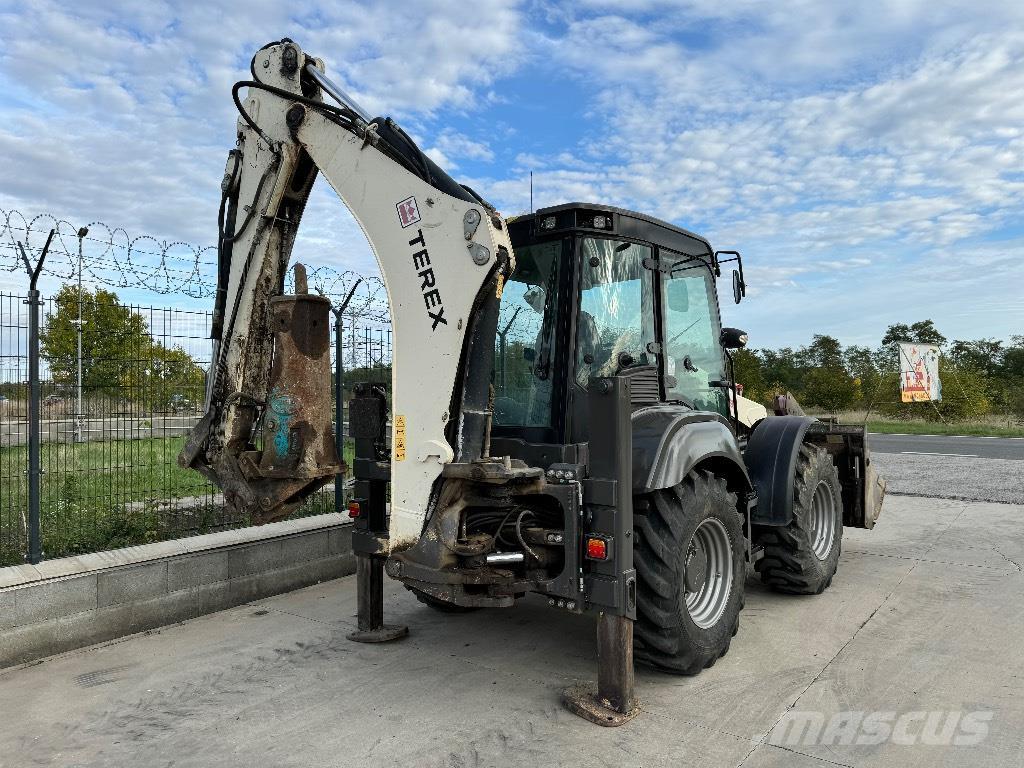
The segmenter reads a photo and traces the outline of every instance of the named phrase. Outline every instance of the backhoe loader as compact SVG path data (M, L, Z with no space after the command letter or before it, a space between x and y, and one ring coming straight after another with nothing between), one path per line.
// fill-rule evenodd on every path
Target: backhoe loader
M393 333L392 381L357 385L349 409L350 436L354 442L353 548L357 557L358 628L351 640L384 643L408 632L383 622L383 574L399 580L426 605L442 611L509 608L528 593L540 593L553 611L597 614L598 685L569 688L562 699L573 712L602 725L620 725L638 712L633 686L633 658L668 673L695 675L724 655L738 629L748 565L768 584L784 593L813 594L827 589L837 569L844 526L872 528L880 512L884 484L873 471L863 428L819 422L784 404L774 413L736 394L730 354L747 343L745 332L721 326L716 283L729 264L734 302L747 293L742 258L737 251L715 251L705 238L646 215L602 204L569 203L506 219L476 191L453 180L391 118L373 117L327 77L324 63L286 38L261 48L232 94L239 113L236 147L228 153L218 220L218 284L213 317L214 359L208 378L205 412L178 459L219 485L228 504L257 523L282 519L339 472L330 391L329 300L308 292L301 264L296 266L295 294L283 294L290 254L314 180L321 173L360 224L376 257L388 296Z

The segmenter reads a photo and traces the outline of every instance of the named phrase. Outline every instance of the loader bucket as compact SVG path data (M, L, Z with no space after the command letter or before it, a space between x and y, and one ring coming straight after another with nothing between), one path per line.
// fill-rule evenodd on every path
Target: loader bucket
M886 487L885 479L878 475L870 459L869 452L865 444L864 451L865 472L864 477L864 523L863 527L869 529L873 528L880 514Z
M839 472L843 495L844 525L869 529L873 528L880 514L886 486L885 480L879 476L874 467L867 444L865 427L861 425L845 425L818 421L807 433L805 440L820 446L831 454Z

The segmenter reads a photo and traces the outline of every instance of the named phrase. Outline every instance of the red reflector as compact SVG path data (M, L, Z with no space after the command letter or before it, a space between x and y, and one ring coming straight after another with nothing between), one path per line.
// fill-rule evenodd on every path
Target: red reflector
M589 559L600 560L606 560L608 555L607 548L607 543L604 539L596 538L587 538L586 555Z
M348 506L348 513L349 517L354 519L359 517L361 513L360 506L358 502L350 502Z

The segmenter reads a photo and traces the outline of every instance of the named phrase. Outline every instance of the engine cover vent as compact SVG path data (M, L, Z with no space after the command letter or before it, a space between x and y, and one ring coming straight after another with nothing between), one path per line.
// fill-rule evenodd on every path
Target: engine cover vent
M630 379L631 385L631 405L635 409L661 402L659 375L657 366L648 365L635 367L623 371L621 375Z

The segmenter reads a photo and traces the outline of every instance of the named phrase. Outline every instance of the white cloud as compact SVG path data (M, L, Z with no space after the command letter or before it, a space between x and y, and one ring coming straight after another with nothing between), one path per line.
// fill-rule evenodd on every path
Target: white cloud
M369 109L420 119L442 109L472 110L480 91L516 64L518 12L502 0L483 0L468 14L460 2L433 0L400 12L389 4L346 1L327 4L250 2L243 8L232 2L64 3L41 0L0 11L4 43L0 50L0 108L4 118L0 133L0 155L5 161L0 207L49 212L74 221L106 220L129 231L205 244L214 242L219 183L227 150L233 145L236 114L229 95L232 83L248 77L249 56L272 35L290 36L310 52L325 59L331 75ZM374 262L359 227L329 191L318 185L295 252L298 258L375 272ZM449 130L437 145L454 158L480 159L491 155L486 145ZM12 266L0 252L0 267Z
M1007 297L1021 242L1009 237L1002 252L977 245L1024 220L1024 4L900 0L866 9L856 2L675 0L582 0L576 4L531 3L526 10L499 0L472 4L433 0L399 11L390 2L247 3L243 13L229 2L78 3L41 1L0 9L0 155L5 161L0 205L85 221L101 218L130 230L201 243L212 243L220 174L237 118L228 96L232 82L245 77L250 54L271 36L287 35L326 60L331 76L371 111L395 113L441 166L459 170L476 189L511 214L528 208L530 168L537 206L590 199L644 210L706 234L721 246L744 249L754 289L738 318L784 319L795 336L820 319L812 308L827 298L835 325L859 334L867 306L878 312L873 328L928 306L914 291L923 284L936 296L960 295L964 309L945 309L965 330L952 335L1006 335L1024 325L1019 305ZM372 272L372 257L357 226L323 185L317 185L297 248L298 258ZM512 104L507 77L578 88L583 124L560 123L562 106L534 87L528 104ZM542 152L529 141L549 128L565 145ZM982 318L981 305L1004 307L1005 319ZM983 281L987 274L1001 276L997 287ZM971 261L952 256L974 248ZM498 111L503 123L481 119Z
M459 163L468 160L473 160L488 163L494 161L494 153L490 146L485 142L474 140L456 131L449 129L444 129L432 144L428 141L421 141L421 145L430 147L423 151L441 167L448 171L459 169Z

